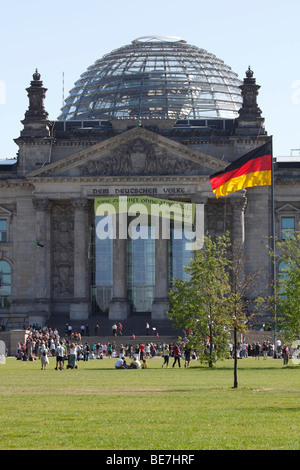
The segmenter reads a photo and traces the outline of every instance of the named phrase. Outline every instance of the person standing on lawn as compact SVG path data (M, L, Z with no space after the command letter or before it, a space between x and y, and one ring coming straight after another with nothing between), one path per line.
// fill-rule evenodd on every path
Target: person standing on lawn
M178 362L178 366L181 367L180 360L180 350L178 345L176 344L173 351L174 355L174 362L172 366L173 367L175 366L176 362Z
M164 362L162 365L162 368L165 364L167 369L169 366L169 346L166 344L163 350L163 354Z

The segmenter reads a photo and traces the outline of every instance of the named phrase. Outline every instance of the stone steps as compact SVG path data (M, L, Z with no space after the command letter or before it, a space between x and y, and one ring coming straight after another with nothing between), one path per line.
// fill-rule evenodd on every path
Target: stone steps
M177 336L183 333L174 329L171 321L167 319L159 320L152 320L150 314L133 314L126 319L118 320L112 320L108 318L108 315L103 314L101 315L94 315L85 320L75 320L77 321L70 320L68 316L56 315L58 316L53 316L47 321L47 325L58 329L61 336L65 334L66 323L72 326L72 332L81 333L81 325L88 325L89 329L89 336L95 336L95 326L99 324L99 336L110 337L112 338L112 327L115 322L118 327L119 320L123 326L123 336L146 336L146 322L150 324L149 335L155 337L158 331L159 336Z
M178 336L163 336L159 337L153 336L138 336L134 338L131 336L119 336L115 337L111 336L82 336L80 340L74 340L74 342L80 342L83 344L88 343L90 347L97 343L104 344L114 344L116 349L120 348L121 345L130 345L135 346L138 344L156 344L161 345L162 343L173 344L178 341ZM73 341L71 338L69 341ZM68 339L67 337L64 338Z

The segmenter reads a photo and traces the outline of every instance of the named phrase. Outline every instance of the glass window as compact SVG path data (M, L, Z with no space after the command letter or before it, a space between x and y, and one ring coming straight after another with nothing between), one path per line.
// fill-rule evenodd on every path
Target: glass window
M151 238L151 234L153 234L151 226L140 227L141 237L139 238L133 239L129 237L127 241L127 276L128 298L132 306L134 312L150 312L152 309L152 304L155 293L155 239ZM144 236L146 232L147 237Z
M282 240L292 238L294 234L295 226L295 221L294 217L282 217L281 220L281 238Z
M0 261L0 308L7 308L10 306L11 302L11 268L9 264L5 261Z
M66 120L81 118L85 119L92 115L96 118L106 117L111 118L120 115L119 107L124 105L124 117L174 116L187 107L189 116L223 118L235 118L242 102L242 98L239 87L241 83L236 74L221 60L206 51L182 42L144 41L139 40L113 51L95 62L81 77L75 84L66 100L59 119ZM147 90L158 90L160 94L171 93L177 95L178 109L174 110L174 104L166 100L160 105L164 108L160 111L153 112L152 107ZM94 107L92 102L96 102L95 92L102 104ZM192 103L190 93L193 87L197 89ZM135 104L138 96L141 100L141 109ZM215 90L221 93L221 97L212 95ZM207 95L203 93L204 88L211 92ZM113 89L120 93L120 96L114 94ZM159 94L155 91L154 96Z
M0 222L0 242L6 242L7 240L7 220L3 219L1 219Z
M280 296L284 296L284 284L287 280L288 282L289 276L287 270L289 269L289 265L283 261L282 260L279 264L278 269L278 277L280 285L279 290L279 294Z
M171 233L171 237L169 243L169 285L172 286L174 281L174 279L189 280L189 274L185 271L184 267L188 267L191 259L193 258L193 245L188 238L189 234L186 233L187 237L185 237L184 231L177 229L172 228Z
M106 215L102 216L95 216L94 220L95 224L92 231L92 238L91 242L92 252L92 294L93 310L100 312L107 312L109 308L109 304L113 295L113 238L108 224L103 225L103 230L108 229L106 239L103 235L101 239L97 234L97 230L98 224L107 219Z

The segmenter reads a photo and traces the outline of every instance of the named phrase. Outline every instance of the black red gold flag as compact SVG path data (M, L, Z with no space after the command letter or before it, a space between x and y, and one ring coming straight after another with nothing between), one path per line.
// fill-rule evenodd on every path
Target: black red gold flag
M268 185L272 185L272 141L270 140L265 144L249 152L233 162L222 171L215 173L209 177L213 191L218 198L248 187Z

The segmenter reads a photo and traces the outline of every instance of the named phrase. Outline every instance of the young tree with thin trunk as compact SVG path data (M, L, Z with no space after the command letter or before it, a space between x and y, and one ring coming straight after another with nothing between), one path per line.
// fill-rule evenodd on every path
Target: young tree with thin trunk
M194 253L194 259L190 260L190 265L184 268L189 275L189 280L185 281L177 279L174 283L174 287L169 293L169 302L170 308L168 312L169 319L174 320L176 327L188 333L189 347L198 349L200 360L206 361L211 368L217 359L224 357L228 354L228 336L224 327L227 323L225 316L226 312L225 303L230 290L229 277L229 265L228 252L230 245L230 241L227 235L213 239L205 235L202 249Z
M233 332L233 346L234 368L234 388L238 388L238 376L237 372L238 359L237 348L239 343L238 338L244 336L250 325L253 317L257 318L257 305L262 306L262 292L265 288L265 284L261 282L260 272L250 273L246 273L246 269L248 261L240 245L234 244L231 251L230 278L231 289L226 302L226 317L228 322L228 326Z

